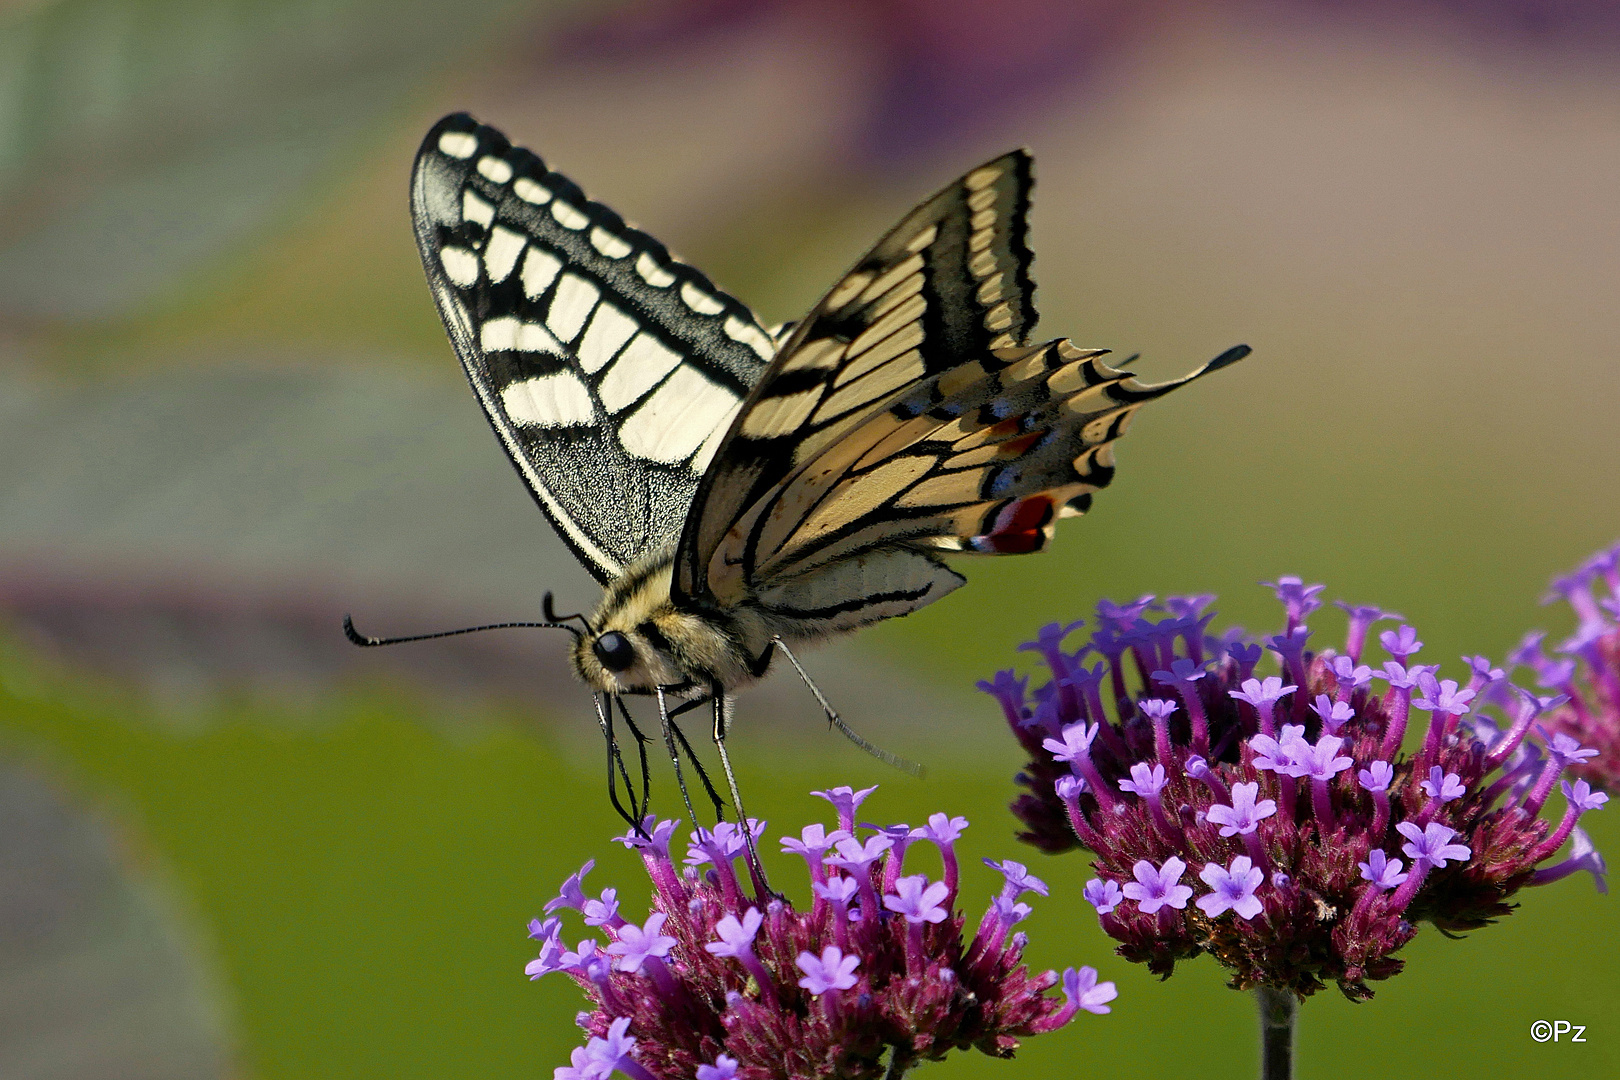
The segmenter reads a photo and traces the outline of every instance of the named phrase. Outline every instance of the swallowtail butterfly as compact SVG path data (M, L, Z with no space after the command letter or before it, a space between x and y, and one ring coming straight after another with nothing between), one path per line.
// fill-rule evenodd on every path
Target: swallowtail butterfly
M594 692L614 774L613 709L623 694L655 695L678 771L670 715L710 701L723 765L728 692L761 677L778 649L803 673L789 647L915 611L965 582L942 558L948 553L1019 554L1043 549L1058 518L1080 514L1114 475L1113 447L1139 406L1249 353L1239 345L1179 381L1147 385L1066 340L1030 343L1034 312L1026 220L1032 182L1030 155L1014 150L973 170L911 211L796 324L771 331L743 304L495 130L457 113L430 130L415 161L411 204L417 241L437 306L474 392L517 471L567 544L607 591L576 637L572 663Z

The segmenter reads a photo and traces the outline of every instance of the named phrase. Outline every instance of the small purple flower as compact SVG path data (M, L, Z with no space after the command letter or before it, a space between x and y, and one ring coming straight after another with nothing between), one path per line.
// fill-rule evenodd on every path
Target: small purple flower
M799 953L795 964L805 974L797 983L813 996L819 996L833 989L844 990L853 988L858 981L854 974L861 960L858 955L844 955L837 946L827 946L819 958L808 951Z
M1323 735L1316 744L1310 744L1301 739L1292 744L1290 749L1294 757L1293 763L1279 770L1300 778L1310 778L1314 780L1329 780L1339 772L1349 768L1354 764L1350 757L1337 755L1345 739L1330 735Z
M1403 852L1413 860L1414 868L1420 864L1437 868L1444 868L1449 860L1465 861L1471 857L1472 852L1466 845L1449 843L1456 834L1455 830L1436 822L1431 822L1421 830L1413 822L1400 822L1395 828L1411 842L1402 846Z
M1155 764L1150 767L1145 763L1137 763L1131 767L1131 779L1122 779L1117 782L1120 789L1147 798L1156 798L1167 782L1163 765Z
M1256 782L1232 785L1232 805L1212 805L1207 812L1208 821L1220 827L1220 835L1224 837L1255 832L1259 821L1276 813L1277 803L1269 799L1255 801L1260 785Z
M781 841L781 850L786 853L795 853L807 856L813 855L818 858L841 840L848 838L848 834L839 829L828 833L820 822L803 827L800 838L783 837Z
M1354 710L1347 701L1334 701L1324 694L1317 696L1315 702L1309 707L1321 719L1324 732L1329 735L1337 735L1344 725L1355 716Z
M1580 763L1598 755L1598 750L1583 748L1577 740L1566 734L1560 733L1553 736L1547 745L1550 756L1561 768Z
M1373 675L1372 669L1366 665L1359 665L1349 656L1333 657L1331 668L1334 673L1341 701L1347 701L1354 691L1363 688L1369 684Z
M715 956L739 957L752 951L752 944L764 918L757 908L750 907L740 920L734 915L727 914L716 923L715 931L720 940L707 943L704 948Z
M1177 909L1184 909L1193 892L1193 887L1177 884L1187 865L1180 859L1171 855L1160 868L1145 860L1139 860L1132 868L1136 881L1123 885L1122 892L1126 898L1136 901L1139 910L1144 914L1153 914L1166 906Z
M1395 888L1407 880L1408 875L1401 872L1403 864L1400 859L1389 859L1385 851L1380 848L1374 848L1369 853L1368 862L1358 863L1363 879L1369 881L1375 890L1386 891Z
M969 824L965 817L949 817L942 813L935 813L929 817L927 825L913 830L912 837L916 839L928 839L939 845L949 845L954 843L962 834Z
M1098 729L1096 723L1088 726L1082 722L1066 725L1062 730L1062 740L1046 739L1043 745L1058 761L1071 762L1078 760L1087 753Z
M884 855L893 846L893 842L888 836L876 835L868 838L863 842L853 837L847 837L838 841L835 847L836 854L828 857L827 861L855 873L861 872Z
M1380 634L1380 641L1386 651L1404 666L1408 658L1422 649L1423 643L1417 639L1416 632L1410 625L1403 625L1396 631L1385 631Z
M1106 1003L1118 997L1114 982L1097 983L1098 972L1089 965L1076 970L1071 968L1066 970L1063 977L1063 988L1066 999L1073 1007L1100 1015L1112 1012Z
M937 923L944 920L948 913L942 905L948 894L947 886L942 882L929 883L924 875L901 877L896 883L896 893L883 896L884 906L914 923Z
M1123 895L1120 886L1114 881L1093 878L1087 882L1083 890L1083 898L1095 908L1099 915L1105 915L1113 911L1121 901Z
M823 883L814 883L813 890L817 896L837 904L848 904L860 890L859 882L853 877L835 877Z
M1027 866L1014 860L994 861L985 858L984 863L1004 876L1002 895L1013 898L1027 891L1043 896L1048 895L1048 886L1041 880L1028 873Z
M1606 793L1593 791L1586 780L1576 780L1572 786L1568 780L1561 783L1561 789L1570 806L1578 812L1584 812L1599 809L1608 801L1609 797Z
M1189 685L1203 678L1206 674L1204 667L1187 658L1180 658L1172 663L1170 670L1157 670L1152 673L1152 678L1159 683L1178 686Z
M1264 872L1253 865L1249 857L1241 855L1233 859L1228 870L1213 862L1205 865L1199 876L1213 891L1195 901L1208 917L1215 919L1229 909L1245 920L1252 919L1263 910L1264 904L1254 894L1265 878Z
M1439 766L1430 767L1428 778L1420 782L1421 789L1432 798L1443 802L1462 797L1467 791L1456 773L1447 773Z
M1280 677L1268 676L1262 680L1252 679L1245 680L1239 690L1229 692L1229 696L1258 707L1271 704L1286 695L1297 691L1298 686L1286 685Z
M1390 763L1380 760L1376 760L1371 763L1368 768L1360 770L1357 774L1358 780L1364 789L1370 792L1386 792L1394 776L1394 770Z
M1472 690L1460 689L1457 681L1448 679L1435 681L1432 677L1420 680L1420 686L1424 689L1426 696L1421 698L1414 698L1412 702L1413 707L1428 711L1432 710L1455 715L1465 714L1469 711L1468 704L1476 695Z
M588 860L579 871L565 879L558 896L547 902L542 911L549 915L559 908L565 907L577 910L583 910L587 899L583 893L582 884L584 877L595 867L595 859Z
M675 938L658 933L668 917L663 912L653 912L641 928L629 923L618 929L618 939L606 948L607 953L618 958L614 965L617 970L638 973L649 959L666 957L677 942Z
M597 926L613 923L618 919L618 905L616 888L605 888L598 899L587 899L581 908L586 925Z
M1279 577L1276 582L1264 582L1260 584L1273 589L1279 602L1285 605L1290 628L1302 621L1322 604L1317 595L1324 591L1325 585L1305 585L1300 577L1289 575Z
M812 795L826 799L835 807L840 819L840 829L846 832L853 832L855 815L860 805L876 790L875 786L857 791L848 785L836 787L825 791L812 791Z
M1249 740L1249 746L1254 752L1254 768L1291 775L1302 754L1308 752L1310 746L1303 742L1304 725L1284 725L1281 737L1275 738L1262 734L1254 736Z
M714 1064L699 1064L696 1073L696 1080L734 1080L739 1064L737 1060L724 1054L718 1054Z

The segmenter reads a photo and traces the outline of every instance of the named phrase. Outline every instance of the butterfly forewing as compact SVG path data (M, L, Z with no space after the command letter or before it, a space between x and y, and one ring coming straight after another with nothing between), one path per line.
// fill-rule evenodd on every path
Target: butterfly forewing
M1034 319L1026 217L1032 180L1028 155L1018 150L976 169L914 210L848 273L794 330L749 397L700 487L676 557L675 596L731 603L757 586L765 565L792 534L824 536L856 527L905 484L905 463L893 462L829 503L813 481L793 489L792 481L896 399L967 365L983 375L977 364L996 350L1023 345ZM921 556L911 556L922 563L897 576L914 580L909 591L935 598L921 583L943 570Z
M639 556L676 540L706 468L744 399L778 346L749 310L606 207L586 199L577 186L492 130L459 113L441 120L422 143L413 174L412 209L419 250L443 320L475 392L516 468L566 541L598 580L609 581Z

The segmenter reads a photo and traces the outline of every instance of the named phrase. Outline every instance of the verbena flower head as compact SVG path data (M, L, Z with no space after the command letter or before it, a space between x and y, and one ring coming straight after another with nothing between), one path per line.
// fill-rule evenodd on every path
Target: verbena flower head
M1086 847L1096 874L1083 893L1123 955L1166 977L1178 962L1208 952L1229 969L1234 988L1265 986L1306 996L1333 981L1353 1000L1372 996L1368 983L1395 975L1405 963L1395 956L1425 920L1448 932L1473 930L1509 913L1516 891L1585 870L1603 887L1604 863L1576 821L1604 804L1594 782L1562 778L1594 775L1590 727L1538 728L1559 712L1561 698L1539 698L1513 687L1482 657L1453 672L1417 662L1424 643L1405 623L1375 635L1389 661L1365 657L1382 609L1341 605L1351 622L1343 653L1312 643L1321 587L1286 576L1270 584L1285 608L1285 629L1265 640L1279 673L1258 672L1263 652L1237 632L1207 637L1206 596L1191 613L1186 601L1165 601L1168 617L1153 621L1151 597L1127 606L1102 603L1095 632L1072 653L1063 646L1075 625L1047 627L1038 649L1053 678L1033 690L1009 671L979 686L994 696L1031 759L1017 781L1029 790L1013 803L1025 840L1049 854ZM1540 814L1555 789L1563 792L1563 814L1551 822ZM1609 652L1587 652L1614 673L1613 625L1605 622ZM1587 699L1613 709L1611 690L1594 688ZM1545 865L1568 840L1574 854Z
M1620 548L1620 543L1593 556L1571 574L1555 578L1544 602L1564 600L1573 608L1578 623L1572 636L1552 647L1557 661L1545 654L1543 632L1529 633L1508 658L1508 667L1529 666L1541 693L1566 697L1567 701L1548 707L1538 720L1550 733L1567 735L1598 754L1568 766L1568 774L1601 789L1620 792L1620 624Z
M782 850L804 858L811 880L809 909L800 911L781 898L753 893L737 863L745 848L736 826L694 831L683 866L672 860L670 845L677 823L648 818L641 831L618 839L639 852L652 881L652 909L639 923L620 914L615 889L591 898L582 883L595 862L570 877L529 930L541 948L526 970L532 979L559 972L579 983L591 1005L578 1019L588 1039L556 1073L557 1080L603 1080L615 1071L637 1080L783 1080L808 1076L860 1078L898 1075L917 1062L971 1046L994 1056L1010 1058L1020 1038L1060 1028L1078 1012L1107 1013L1116 990L1090 967L1033 975L1021 961L1026 936L1012 928L1031 911L1018 897L1048 890L1018 862L990 863L1005 879L971 937L956 906L959 866L954 845L969 822L936 813L924 827L855 825L858 804L871 792L839 788L819 793L837 810L837 828L815 823L782 840ZM946 871L942 881L904 872L904 853L921 841L938 847ZM575 910L606 939L588 937L572 947L563 941L563 908ZM749 821L757 837L764 823Z

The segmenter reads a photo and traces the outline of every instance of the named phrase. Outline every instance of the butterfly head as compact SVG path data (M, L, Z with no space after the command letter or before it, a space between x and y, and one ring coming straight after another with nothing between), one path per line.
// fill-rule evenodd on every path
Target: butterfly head
M728 686L748 681L745 651L727 620L678 608L670 596L671 556L666 552L633 565L611 583L590 622L592 630L577 641L572 655L577 672L594 689L611 693L651 693L657 688L684 690L718 681Z

